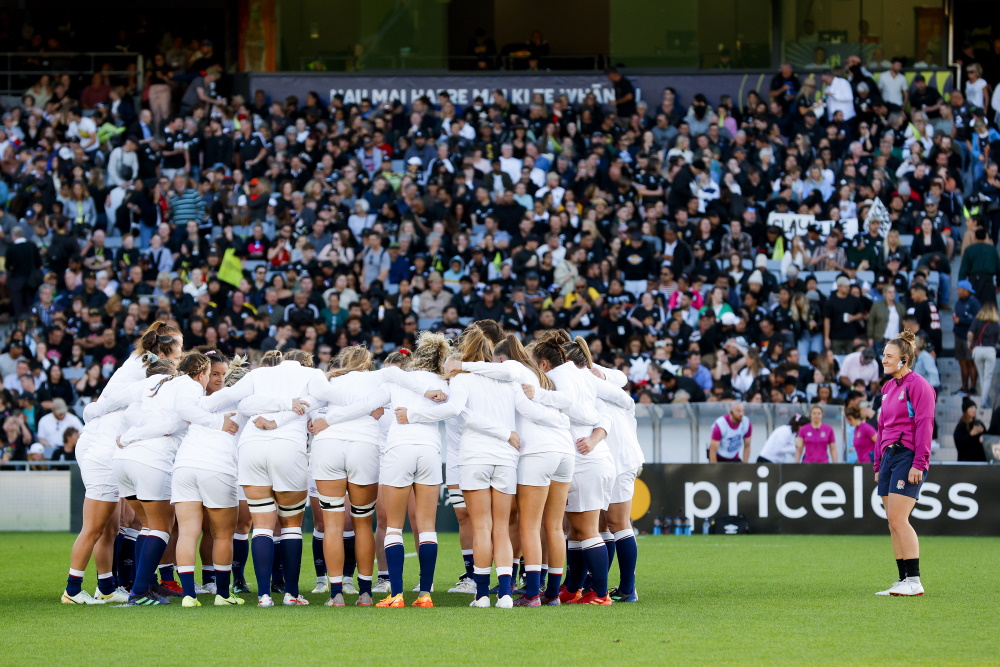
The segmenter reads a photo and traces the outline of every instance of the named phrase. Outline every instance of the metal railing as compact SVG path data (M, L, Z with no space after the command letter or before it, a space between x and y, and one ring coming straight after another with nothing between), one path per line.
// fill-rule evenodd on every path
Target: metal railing
M138 90L142 90L144 83L144 58L140 53L112 51L103 52L0 52L0 62L4 62L3 82L0 94L20 96L44 74L54 77L65 74L72 76L88 76L98 72L112 76L136 76ZM110 71L101 72L101 68L113 59L123 59L135 62L135 71L126 69L131 62L126 63L125 68L120 68Z

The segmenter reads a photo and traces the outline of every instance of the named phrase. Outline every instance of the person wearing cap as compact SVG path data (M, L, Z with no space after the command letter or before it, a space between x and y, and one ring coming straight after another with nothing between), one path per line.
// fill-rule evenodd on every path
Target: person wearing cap
M840 368L839 381L844 392L849 391L857 380L863 380L868 388L874 388L881 376L881 371L876 361L876 353L873 347L864 347L859 350L845 356Z
M982 306L973 293L974 288L971 282L967 280L958 281L956 292L958 297L955 303L953 315L955 348L955 356L959 363L961 376L961 387L953 393L957 395L965 395L975 390L977 378L977 373L967 338L969 330L976 314L981 310Z
M32 462L38 462L47 460L45 445L39 442L35 442L27 449L27 461ZM31 470L44 470L50 467L46 465L31 465L26 469Z
M83 424L76 415L69 412L66 402L62 398L57 398L52 401L52 411L39 420L37 432L38 441L45 447L45 454L48 458L54 450L63 443L63 433L69 428L76 428L78 432L83 430Z
M841 276L836 279L836 292L830 295L824 308L824 319L823 326L825 347L833 349L835 355L847 355L853 350L855 339L864 335L863 322L866 316L863 305L860 299L850 294L851 280L845 276Z

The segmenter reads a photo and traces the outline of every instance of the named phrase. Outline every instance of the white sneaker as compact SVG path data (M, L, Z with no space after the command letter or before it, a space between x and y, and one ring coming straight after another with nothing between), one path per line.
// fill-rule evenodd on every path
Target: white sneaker
M391 593L391 586L389 578L379 578L377 582L373 587L372 592L375 593Z
M918 578L917 579L908 578L900 584L895 590L889 594L893 596L919 596L924 595L924 589Z
M490 598L488 596L484 596L473 600L474 601L468 606L472 607L487 608L491 606Z
M462 578L447 592L452 593L477 594L477 587L475 583L472 579Z
M266 594L260 596L258 602L258 607L274 607L274 602L270 595Z
M106 595L101 593L99 587L95 592L93 597L99 601L108 604L114 603L121 604L128 602L128 593L121 587L119 587L111 593Z
M202 589L206 591L206 594L213 595L218 595L218 590L216 582L211 582L206 585Z
M896 580L898 581L894 582L890 588L886 590L880 591L875 594L878 596L889 596L904 582Z
M195 589L196 595L208 595L209 591L207 587L203 586L197 582L195 582Z
M513 600L510 594L499 598L495 606L498 608L509 609L513 607Z
M284 606L306 606L310 603L300 595L298 597L294 597L289 593L286 592L284 596L283 603Z
M354 584L352 577L344 577L342 584L342 590L344 594L349 594L354 595L358 593L358 591Z
M325 575L320 577L317 577L315 586L311 593L317 594L328 593L329 589L328 579Z
M421 590L419 580L418 582L414 587L411 592L422 592ZM434 591L434 587L432 582L431 590L426 592L433 593Z
M82 590L77 595L69 596L65 589L60 601L64 604L73 604L96 605L105 604L105 601L93 598L88 592Z

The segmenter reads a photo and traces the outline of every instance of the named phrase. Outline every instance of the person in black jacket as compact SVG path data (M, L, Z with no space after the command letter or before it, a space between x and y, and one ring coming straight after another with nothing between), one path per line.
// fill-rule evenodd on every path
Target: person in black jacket
M977 409L976 404L970 397L965 397L962 402L963 414L956 426L954 432L954 440L958 455L957 461L968 462L986 462L985 452L983 448L983 435L985 431L985 425L977 419Z
M22 227L16 226L10 231L13 242L6 250L6 269L8 273L8 288L10 292L14 317L19 318L29 313L35 292L42 282L42 260L40 252L36 245L27 241Z

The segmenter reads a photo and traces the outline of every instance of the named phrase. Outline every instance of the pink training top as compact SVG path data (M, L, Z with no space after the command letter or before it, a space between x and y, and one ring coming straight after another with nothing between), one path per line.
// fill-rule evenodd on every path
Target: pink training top
M832 427L825 423L817 428L810 422L800 428L797 436L803 440L804 446L804 452L802 463L829 463L829 445L835 442L835 435Z
M882 388L882 403L878 423L879 440L873 467L874 472L878 472L880 460L885 448L899 441L907 448L915 452L913 467L926 472L929 466L936 397L936 393L926 379L911 370L901 380L891 379Z
M872 455L876 448L876 430L868 423L863 421L855 428L853 445L858 458L858 463L867 465L872 462Z
M726 414L715 421L712 431L711 440L720 442L717 452L717 456L729 460L739 458L744 446L744 438L752 437L752 424L746 415L737 423L733 421L731 415Z

